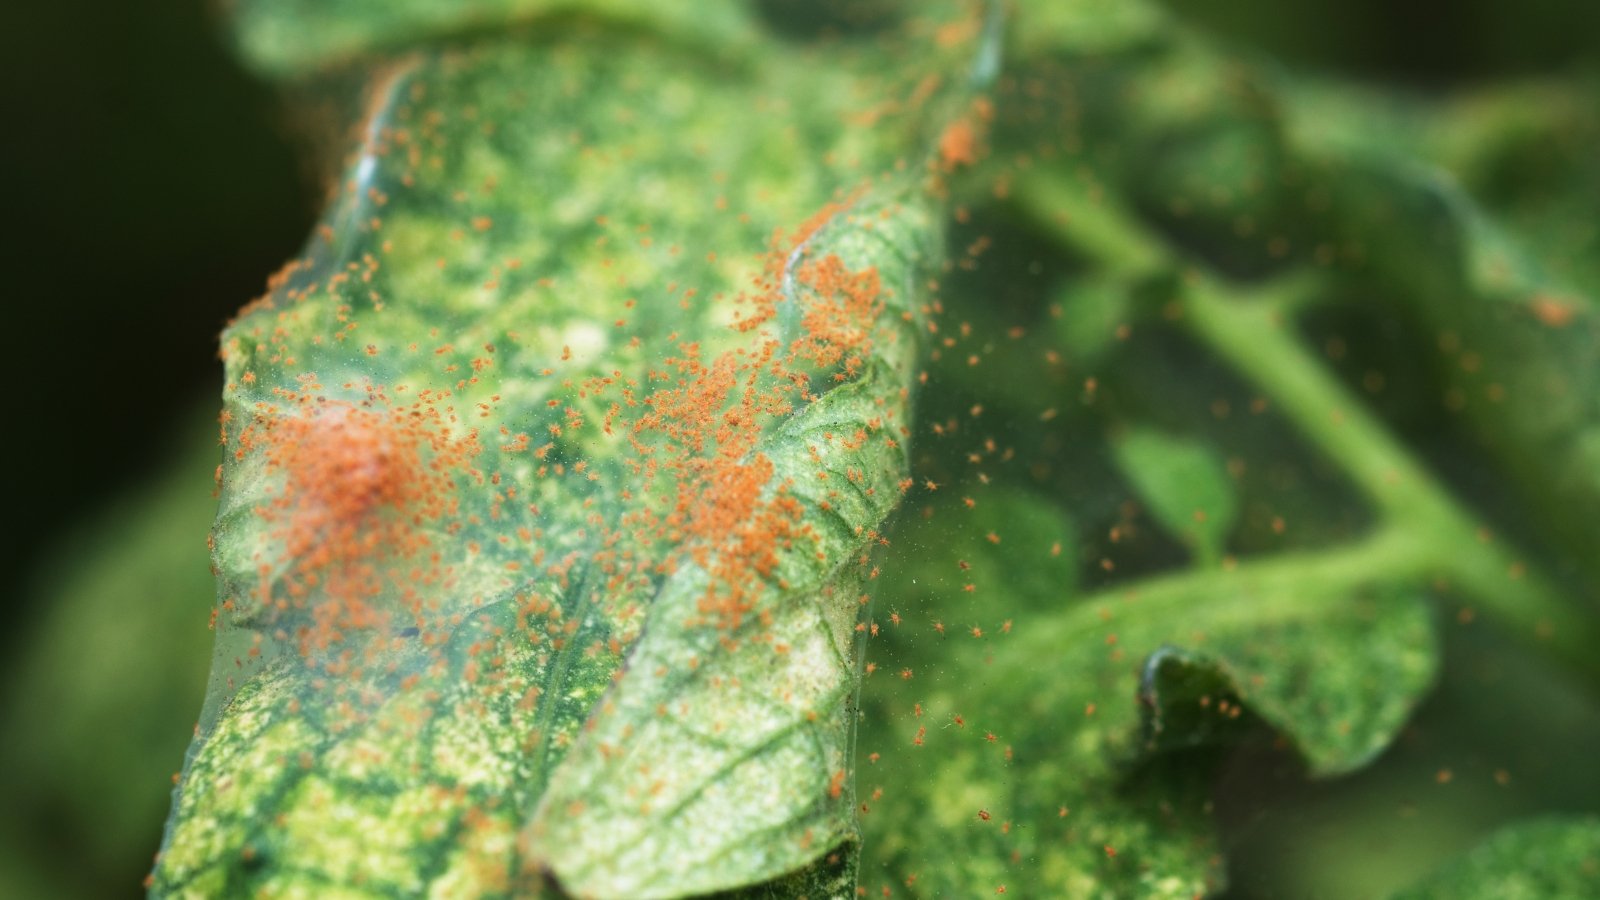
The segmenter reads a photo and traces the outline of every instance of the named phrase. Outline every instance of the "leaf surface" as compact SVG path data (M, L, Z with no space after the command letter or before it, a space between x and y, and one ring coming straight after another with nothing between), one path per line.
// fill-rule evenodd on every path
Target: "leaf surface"
M1370 582L1331 591L1319 582L1323 564L1284 559L1247 573L1176 576L1127 593L1067 602L1058 612L1019 613L1011 628L972 633L965 622L939 636L923 621L889 630L889 643L869 656L889 671L868 679L861 749L881 757L860 773L862 791L883 789L863 821L868 833L862 885L910 883L916 895L1060 892L1073 896L1194 896L1223 886L1206 785L1214 749L1275 734L1293 746L1313 773L1326 776L1358 769L1393 738L1437 673L1438 660L1429 612L1421 590ZM964 602L948 591L931 612ZM928 852L943 845L970 848L955 855ZM901 666L916 668L910 681L892 677Z
M834 52L827 65L777 51L736 74L662 38L580 22L554 37L544 28L396 63L373 77L361 143L311 244L227 330L224 488L216 535L219 634L211 688L154 878L155 893L292 892L503 894L554 886L582 896L669 896L753 886L818 864L795 878L835 883L855 857L850 779L859 615L873 540L902 489L915 360L939 246L932 144L943 117L961 113L977 31L954 19L917 21L897 43ZM965 38L922 50L937 25L955 23ZM952 73L945 91L915 93L924 71Z

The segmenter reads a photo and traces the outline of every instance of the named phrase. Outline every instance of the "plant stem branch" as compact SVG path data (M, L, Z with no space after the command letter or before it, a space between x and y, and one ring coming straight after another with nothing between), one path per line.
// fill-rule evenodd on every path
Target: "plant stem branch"
M1285 312L1298 307L1308 282L1293 275L1258 289L1232 286L1190 264L1182 280L1181 310L1186 327L1265 393L1310 440L1339 465L1377 508L1383 523L1376 535L1351 547L1356 556L1347 559L1340 551L1323 551L1331 568L1297 554L1284 560L1301 579L1337 573L1353 565L1372 573L1440 579L1460 587L1528 642L1556 656L1593 682L1600 680L1597 623L1516 558L1513 548L1492 542L1486 529L1392 435L1294 336ZM1112 269L1154 276L1174 267L1176 254L1087 180L1036 171L1018 191L1029 213L1069 243ZM1192 594L1195 575L1153 579L1138 589L1159 599L1178 589L1163 585L1183 583L1182 594ZM1253 571L1276 563L1266 561L1248 566ZM1241 577L1239 571L1214 577Z
M1343 604L1358 589L1381 581L1415 579L1423 573L1415 535L1390 527L1348 544L1326 549L1294 551L1249 559L1229 568L1184 569L1106 588L1075 601L1070 607L1054 615L1048 627L1031 627L1025 633L1056 646L1078 646L1107 629L1107 612L1113 609L1122 621L1133 615L1143 622L1203 621L1208 627L1238 621L1286 620L1318 615L1331 604ZM1025 652L1007 655L1029 667L1037 655Z
M1488 530L1446 490L1326 368L1311 358L1272 304L1201 276L1188 279L1182 307L1191 330L1273 398L1283 413L1341 467L1378 508L1384 523L1418 538L1412 546L1424 573L1455 582L1506 624L1592 676L1600 674L1594 658L1595 623L1516 557L1513 547L1491 541Z

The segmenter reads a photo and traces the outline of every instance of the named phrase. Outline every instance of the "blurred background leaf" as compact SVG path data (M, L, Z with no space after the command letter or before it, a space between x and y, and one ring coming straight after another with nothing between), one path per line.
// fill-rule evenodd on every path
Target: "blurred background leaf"
M0 894L12 897L125 894L135 890L161 836L151 824L163 819L205 689L212 639L204 613L216 591L204 539L216 508L207 467L214 466L215 434L208 417L187 419L180 434L191 446L173 446L176 463L161 477L121 491L42 554L26 599L39 610L39 622L6 660L7 677L0 689L0 719L6 739L0 745L0 786L9 814L0 824Z
M1536 820L1509 826L1415 886L1398 894L1395 900L1529 900L1552 897L1577 897L1589 894L1600 880L1600 819L1572 817Z

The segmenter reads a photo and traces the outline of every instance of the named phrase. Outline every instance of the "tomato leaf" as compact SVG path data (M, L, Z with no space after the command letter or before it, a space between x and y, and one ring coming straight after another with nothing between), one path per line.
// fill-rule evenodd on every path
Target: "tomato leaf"
M742 888L785 877L838 880L855 859L850 751L858 664L856 623L876 537L904 487L907 424L941 228L935 195L950 172L934 143L945 117L968 115L966 73L985 25L957 8L935 47L922 20L895 44L833 51L828 65L776 48L736 74L657 37L597 26L535 29L375 70L360 144L317 235L226 332L223 499L215 533L220 584L214 677L153 881L156 893L334 889L500 895L554 883L583 896L652 896ZM914 91L926 73L946 73L946 89Z

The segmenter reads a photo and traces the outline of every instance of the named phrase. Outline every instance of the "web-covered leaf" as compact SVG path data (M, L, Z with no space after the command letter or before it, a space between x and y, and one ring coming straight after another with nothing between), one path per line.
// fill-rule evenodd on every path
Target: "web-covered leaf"
M535 22L498 40L399 60L373 77L359 147L311 244L227 330L222 503L215 534L220 586L213 681L153 881L155 892L528 893L554 886L584 896L663 896L752 886L810 866L832 885L854 839L849 758L864 578L881 524L903 489L910 401L939 243L933 195L949 168L932 148L946 118L971 116L963 92L984 23L960 8L928 11L892 40L828 54L827 64L775 47L765 57L706 60L668 40L608 26Z

